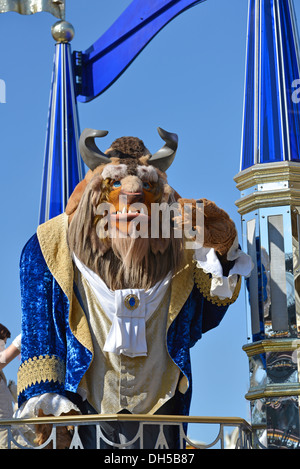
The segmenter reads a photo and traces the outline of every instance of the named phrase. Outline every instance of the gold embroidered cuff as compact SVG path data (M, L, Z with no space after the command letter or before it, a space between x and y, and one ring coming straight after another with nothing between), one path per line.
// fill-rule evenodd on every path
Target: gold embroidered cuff
M65 364L59 357L46 355L42 356L30 358L21 365L18 372L18 394L25 390L28 387L37 383L45 382L48 380L49 382L53 380L55 382L64 383L65 377Z
M194 276L195 282L199 290L205 298L213 304L220 306L226 306L231 304L235 302L239 295L240 290L241 286L241 277L239 277L237 284L233 293L232 298L227 298L223 300L216 296L211 296L210 292L211 290L211 283L212 279L209 274L205 273L201 268L199 268L195 264L194 271Z

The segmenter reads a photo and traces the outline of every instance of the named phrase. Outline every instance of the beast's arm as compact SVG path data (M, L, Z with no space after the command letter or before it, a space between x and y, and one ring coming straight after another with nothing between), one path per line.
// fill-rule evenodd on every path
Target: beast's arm
M63 295L48 269L40 249L36 234L29 240L22 253L20 264L20 275L22 306L22 323L21 364L18 374L18 400L19 408L16 414L16 418L29 418L44 415L62 415L80 413L78 408L69 400L65 391L66 334L65 319L67 311ZM51 429L48 425L38 424L36 428L36 442L41 444L46 441ZM70 432L64 426L60 431L57 440L58 447L66 447L71 440Z
M210 298L217 297L221 300L226 300L226 303L236 295L236 290L240 275L247 276L251 273L252 265L251 258L240 250L235 224L226 212L217 206L214 202L203 199L196 200L179 198L178 202L181 208L180 220L184 228L189 227L193 228L195 251L194 258L197 266L195 274L198 286L202 292L205 290Z
M196 238L202 239L203 247L208 248L213 248L221 260L226 261L226 256L232 245L237 235L235 224L224 210L220 208L213 202L206 199L191 199L179 198L178 201L181 207L183 227L191 226L196 234Z
M190 330L190 342L191 346L200 339L202 334L219 325L229 306L236 301L240 291L241 277L250 275L252 268L252 262L250 257L241 251L238 241L237 231L234 223L226 212L218 207L215 203L204 199L197 200L179 198L178 202L182 208L182 221L184 226L192 226L193 230L197 235L194 239L194 279L195 285L192 296L194 303L194 312ZM184 210L185 204L193 209ZM197 216L197 210L200 210L200 216Z
M64 395L64 381L66 354L66 347L64 309L64 297L59 293L59 288L51 274L42 255L36 234L29 241L22 252L20 264L20 274L22 313L21 365L18 374L19 407L25 401L32 397L48 392Z

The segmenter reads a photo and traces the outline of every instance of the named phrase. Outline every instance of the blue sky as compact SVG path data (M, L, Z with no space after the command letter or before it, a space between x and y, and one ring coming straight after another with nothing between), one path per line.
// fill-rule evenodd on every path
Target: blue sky
M214 201L230 214L240 232L240 217L234 202L240 197L233 178L239 171L243 102L247 16L248 0L208 0L180 15L160 32L116 83L102 95L90 103L78 105L81 129L89 127L109 130L106 147L116 138L126 134L141 137L152 152L162 146L156 128L160 126L179 135L179 148L175 161L168 172L169 182L183 197L206 198ZM20 331L21 319L19 283L19 258L23 246L37 228L50 86L55 43L50 30L56 19L47 12L25 17L14 13L0 14L0 79L6 82L6 104L0 104L0 150L2 170L0 190L1 198L1 228L0 233L2 249L0 274L1 302L0 322L5 323L15 337ZM192 350L193 384L194 391L190 415L241 417L249 420L249 404L244 398L249 384L248 361L242 347L247 341L247 332L244 291L230 309L220 326L207 334ZM129 0L100 1L96 0L67 0L66 18L75 27L75 35L72 45L72 50L85 50L104 32L129 4ZM6 376L15 381L18 364L16 360L5 369ZM300 20L300 2L296 0L295 6L299 24ZM206 440L208 436L190 430L194 436Z

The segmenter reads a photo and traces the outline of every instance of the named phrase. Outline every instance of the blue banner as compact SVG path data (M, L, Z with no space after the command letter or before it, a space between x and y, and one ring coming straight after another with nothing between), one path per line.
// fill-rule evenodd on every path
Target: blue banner
M77 99L81 102L87 102L92 100L98 96L114 83L155 35L168 23L182 12L206 0L133 0L128 7L105 33L88 49L83 52L75 52L76 75L81 79L76 81L81 83L77 88Z

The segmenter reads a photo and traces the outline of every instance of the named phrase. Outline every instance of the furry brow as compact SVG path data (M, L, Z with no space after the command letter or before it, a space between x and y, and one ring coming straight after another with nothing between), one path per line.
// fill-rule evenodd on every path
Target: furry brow
M137 175L142 181L149 182L157 182L158 180L158 174L154 167L150 166L146 166L142 165L144 166L138 166L137 169Z
M126 177L127 173L127 166L124 164L115 165L111 164L107 164L103 170L102 175L103 179L108 179L106 178L113 179L117 179Z

